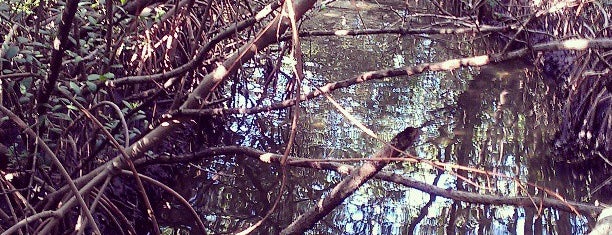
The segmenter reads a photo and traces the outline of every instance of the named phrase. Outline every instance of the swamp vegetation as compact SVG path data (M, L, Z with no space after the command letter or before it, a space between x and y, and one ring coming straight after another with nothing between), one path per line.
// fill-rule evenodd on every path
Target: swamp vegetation
M598 214L612 203L612 26L610 22L611 0L558 0L552 1L484 0L478 1L316 0L116 0L1 0L0 5L0 219L0 234L227 234L586 234L594 228Z

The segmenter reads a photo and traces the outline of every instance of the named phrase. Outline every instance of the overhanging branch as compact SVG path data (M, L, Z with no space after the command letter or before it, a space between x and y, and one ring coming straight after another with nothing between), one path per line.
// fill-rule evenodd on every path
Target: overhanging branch
M530 197L522 196L508 196L486 195L475 193L456 190L450 190L416 180L407 176L396 174L384 170L377 173L374 177L382 180L399 184L425 192L429 194L454 200L472 203L477 203L497 205L507 205L527 207L532 207L535 203L539 205L563 211L573 212L567 205L573 206L578 212L590 215L594 217L602 211L605 207L570 201L563 201L551 198ZM171 164L179 162L194 162L206 158L222 155L239 155L252 158L259 159L264 162L269 163L280 164L282 155L262 151L252 148L240 146L226 146L222 147L214 147L194 153L175 156L160 156L153 158L145 158L134 161L135 165L139 166L157 164ZM290 157L286 163L290 166L335 171L341 174L346 174L354 170L355 166L333 162L329 158L321 162L307 161L312 159Z
M538 44L530 48L525 48L502 54L485 55L448 60L434 63L427 63L399 68L393 68L374 71L368 71L354 77L340 81L328 83L316 90L300 96L301 101L312 99L335 90L343 88L373 80L378 80L391 77L408 76L419 74L429 71L451 71L463 67L479 67L484 65L497 63L524 56L533 51L566 50L578 50L595 49L612 48L612 39L606 38L600 38L596 39L575 39ZM192 117L216 115L252 114L287 108L296 104L296 99L289 99L266 106L261 106L250 108L228 108L196 109L180 109L172 112L163 119L169 119L177 117Z

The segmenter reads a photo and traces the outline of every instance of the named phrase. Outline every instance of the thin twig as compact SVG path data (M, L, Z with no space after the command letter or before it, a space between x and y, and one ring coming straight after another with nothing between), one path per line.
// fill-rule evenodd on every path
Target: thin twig
M201 233L205 234L206 232L206 228L204 224L200 218L199 215L186 199L184 197L174 190L166 185L152 178L145 175L139 174L140 177L144 180L158 187L159 187L169 193L174 197L179 200L179 202L183 204L183 206L189 210L193 217L197 226L198 226L201 232ZM121 173L124 174L129 175L133 174L131 172L126 170L122 170Z
M511 197L491 195L487 195L457 190L449 190L418 181L409 177L382 170L375 177L379 179L400 184L412 188L435 195L455 200L474 203L479 203L500 205L531 206L541 203L542 205L564 211L585 213L593 216L601 212L604 207L570 201L563 199L519 197ZM258 159L264 162L279 164L283 155L261 151L253 148L240 146L225 146L223 147L212 147L198 152L175 156L160 156L153 158L136 160L135 164L141 166L153 164L176 163L183 162L198 161L204 158L221 155L237 154L252 158ZM317 163L312 159L290 157L287 162L289 166L308 168L332 170L343 174L347 174L355 169L353 166L339 163L344 161L344 159L338 159L331 161L323 159ZM399 161L401 160L409 162L414 161L414 159L388 158L383 158L379 161ZM452 166L456 169L470 169L463 166L441 162L438 164L448 164ZM368 158L358 160L365 161L376 161ZM358 161L355 159L350 159L344 162ZM484 170L472 169L481 172Z
M71 178L66 170L55 154L54 154L41 137L36 134L27 124L16 115L2 105L0 103L0 111L10 118L15 124L25 131L25 133L37 141L35 142L40 146L44 153L50 157L53 163L58 169L62 177L65 179L68 184L70 189L74 194L78 202L86 215L87 219L91 221L91 225L93 229L96 234L101 234L101 233L94 219L82 197L78 189Z
M309 100L332 91L372 80L379 80L384 78L404 76L409 76L423 73L427 71L450 71L463 67L479 67L489 64L493 64L524 56L530 52L529 47L502 54L485 55L455 59L434 63L426 63L400 68L385 69L365 72L357 76L347 79L341 81L328 83L309 93L301 96L300 101ZM200 116L242 114L251 114L282 109L295 105L297 100L293 99L289 99L266 106L259 106L251 108L223 108L201 109L181 109L173 111L163 117L159 123L176 118L187 117L191 118ZM599 38L595 39L574 39L538 44L534 45L531 49L535 51L560 50L584 50L590 48L612 48L612 39L606 38Z
M2 235L7 235L14 234L20 228L24 226L33 221L48 217L53 217L57 219L63 217L56 211L43 211L38 213L37 213L26 218L20 221L12 226L1 234Z
M97 118L96 118L76 100L72 97L68 91L63 88L58 86L57 89L63 96L69 100L94 123L111 142L114 147L121 153L122 159L127 165L132 172L136 181L138 189L143 199L144 203L147 208L147 214L153 226L154 231L156 235L160 235L161 234L158 223L153 210L150 202L138 173L135 168L129 155L126 151L108 131L104 127Z

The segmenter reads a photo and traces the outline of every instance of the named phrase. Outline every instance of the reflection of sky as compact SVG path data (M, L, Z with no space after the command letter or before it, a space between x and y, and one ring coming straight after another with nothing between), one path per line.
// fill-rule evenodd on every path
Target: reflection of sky
M351 114L383 139L388 140L407 126L418 126L429 121L435 121L422 129L423 133L415 150L417 157L455 162L462 153L467 155L465 165L490 170L523 180L533 180L534 170L529 171L528 159L547 151L523 144L531 134L544 138L551 133L535 133L549 129L545 103L527 103L542 90L511 87L511 78L523 82L527 80L521 68L500 66L489 69L505 71L505 80L493 73L489 76L484 69L461 69L449 73L427 72L417 76L383 79L353 86L333 92L332 97ZM438 61L458 57L433 38L380 36L304 38L303 43L305 74L301 92L310 92L329 82L346 79L366 71ZM414 219L421 213L420 209L431 199L429 194L395 184L371 180L363 186L328 217L332 221L319 228L323 231L340 231L347 234L403 234ZM382 144L366 135L347 121L324 97L302 102L296 156L310 158L344 158L367 157L380 148ZM455 230L471 234L487 232L493 234L522 234L527 217L523 209L507 206L490 206L486 209L481 205L454 204L451 200L437 197L417 226L416 232L426 234L444 231L449 222L451 207L456 206L456 223L464 226ZM254 115L235 115L229 129L243 137L236 143L266 150L283 148L287 139L284 135L290 124L287 112L281 111ZM298 198L314 201L322 194L327 194L332 186L341 179L340 174L317 171L317 174L296 174ZM253 107L264 92L261 81L265 75L263 70L252 64L248 73L247 84L233 102L232 107ZM439 173L428 164L390 164L386 169L431 184ZM508 196L525 195L520 186L513 180L470 176L470 180L483 185L491 184L497 194ZM456 175L446 172L440 175L437 186L451 190L463 186L475 192L485 192L465 183L458 184ZM288 78L281 75L275 88L280 92L269 93L267 98L259 101L264 105L283 100ZM510 90L510 104L502 107L499 103L499 93ZM489 219L490 225L480 232L478 222L483 219ZM586 221L572 218L575 228L585 227ZM547 209L545 216L554 221L559 215ZM288 63L283 63L281 70L286 74L292 74ZM355 27L358 21L350 20L345 22ZM302 210L313 205L301 202Z
M432 119L435 123L425 127L421 141L445 137L448 141L439 143L423 142L415 149L418 158L455 160L462 141L472 141L467 166L477 166L523 180L529 180L526 157L535 153L527 150L520 144L531 132L535 123L528 123L529 116L521 112L532 109L515 103L501 108L498 103L499 90L505 80L494 77L484 81L483 87L471 88L474 79L483 79L486 75L478 69L461 69L448 73L429 72L408 78L391 78L350 87L332 93L333 98L357 119L384 139L390 140L393 135L407 126L418 126ZM427 38L407 38L398 42L395 36L367 36L369 37L307 38L304 44L306 79L303 90L309 91L328 82L346 79L365 71L439 61L457 56L434 40ZM404 234L409 223L420 214L420 210L430 199L429 194L385 182L369 181L347 200L333 217L333 222L346 234ZM357 128L352 125L323 97L302 104L303 108L300 157L327 158L367 157L380 148L381 143L366 136ZM457 222L465 225L468 230L459 230L470 234L487 232L493 234L521 234L526 214L520 209L508 206L490 206L484 213L481 205L473 208L460 203ZM445 231L441 227L448 226L449 209L454 201L438 197L417 227L417 231ZM394 164L385 169L432 184L438 173L429 165ZM510 196L524 195L520 185L510 179L482 178L471 176L469 178L479 184L492 184L498 194ZM478 113L472 115L479 120L472 127L464 126L465 118L459 111L472 112L457 106L459 96L470 92L475 95L474 104ZM457 186L457 177L447 172L441 175L437 185L444 188L453 189ZM503 76L519 80L524 79L525 73L519 68L513 68ZM478 222L486 215L492 220L486 231L479 231ZM467 137L463 128L473 128L473 135ZM510 87L512 92L539 92L519 90ZM445 159L444 154L449 154L452 159ZM518 229L508 232L509 226ZM585 226L582 220L578 226ZM501 120L497 115L502 112Z

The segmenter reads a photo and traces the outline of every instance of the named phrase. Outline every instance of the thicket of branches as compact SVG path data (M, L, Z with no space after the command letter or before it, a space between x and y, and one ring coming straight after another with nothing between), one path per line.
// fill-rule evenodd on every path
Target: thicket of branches
M587 120L596 120L604 107L604 122L588 122L586 127L600 127L591 139L610 144L610 92L603 89L610 86L610 49L609 3L596 1L570 1L574 4L534 6L527 13L510 9L516 2L482 1L480 5L472 6L455 1L449 6L433 1L429 13L444 20L439 25L410 28L334 31L328 28L317 32L299 32L299 23L305 14L317 14L315 0L270 1L194 0L169 1L153 0L119 1L30 1L10 0L0 2L0 30L2 37L0 53L0 187L0 231L47 234L73 230L78 233L118 230L133 234L139 229L149 229L158 235L160 231L146 188L154 185L180 197L163 183L141 174L144 166L193 162L219 155L238 154L257 157L267 156L268 161L282 166L284 176L286 167L299 166L348 172L352 167L335 163L317 163L289 157L296 132L298 109L292 109L292 129L285 142L287 151L280 155L269 154L247 147L226 146L217 127L231 120L232 114L251 114L274 110L287 109L339 89L382 78L417 74L427 71L447 71L468 66L479 66L525 56L536 55L544 51L567 50L577 51L586 62L573 66L573 84L582 83L584 77L595 76L606 79L593 80L584 102L595 102L591 109L580 107ZM434 34L469 34L477 38L485 34L499 34L510 45L495 53L405 67L371 71L337 82L331 82L310 93L299 93L303 72L299 38L310 36L339 36L381 33L403 35ZM547 198L509 198L448 191L407 178L379 171L381 166L361 179L360 184L371 177L399 183L437 195L463 201L520 205L525 206L542 205L579 213L596 213L602 208ZM133 215L125 214L126 206L106 195L113 179L121 174L132 175L139 196L126 204L143 205L140 216L147 218L150 224L135 228ZM557 18L553 26L537 29L556 6L559 12L577 12L574 18L583 19L573 38L547 37L539 43L521 41L525 34L550 34L572 20ZM312 211L314 216L289 225L285 233L304 231L350 194L349 190L323 211ZM252 108L236 107L238 96L249 96L249 83L264 87ZM291 58L290 74L281 71L282 58ZM263 71L260 79L246 79L254 68ZM192 209L199 231L206 232L206 226ZM395 155L395 150L387 150L381 162L403 159L383 159ZM491 14L497 8L506 9L507 15ZM427 162L442 169L448 169L443 163ZM425 161L402 154L404 160ZM278 82L286 83L285 90L278 89ZM573 89L568 100L577 99ZM197 126L201 133L193 133L192 126ZM193 142L189 137L198 137L199 142ZM448 9L463 9L455 13ZM495 21L496 25L483 24Z

